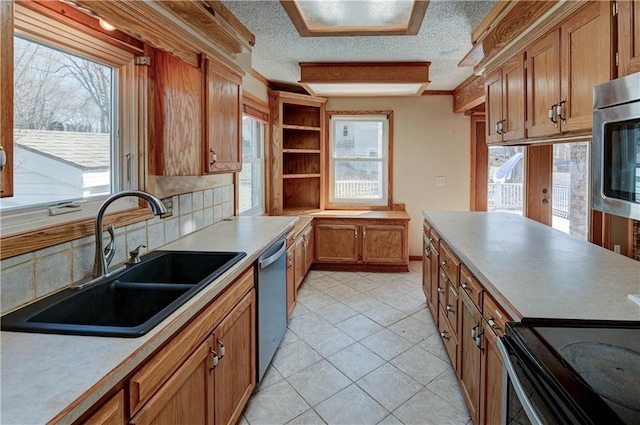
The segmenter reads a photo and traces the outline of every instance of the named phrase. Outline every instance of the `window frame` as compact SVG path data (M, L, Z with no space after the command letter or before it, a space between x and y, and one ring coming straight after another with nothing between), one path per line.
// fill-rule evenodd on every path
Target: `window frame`
M368 210L393 210L393 204L393 127L393 110L385 111L326 111L326 117L325 154L324 195L326 208L337 210L345 209ZM333 194L335 162L333 155L333 143L334 117L336 121L336 129L343 133L343 126L339 123L345 119L362 120L372 117L377 117L386 120L386 127L385 131L386 139L383 148L382 166L383 170L383 200L372 202L364 200L360 202L349 200L342 201L334 199Z
M116 113L113 118L117 146L112 169L113 192L129 189L139 188L143 180L140 173L144 168L142 161L145 143L138 141L140 128L139 101L142 95L140 81L144 75L134 63L136 46L123 45L120 41L96 33L92 29L61 15L52 15L37 5L25 5L14 2L12 35L16 35L117 68ZM18 208L0 213L2 220L1 242L3 247L0 257L3 259L55 245L93 234L93 223L96 212L108 195L93 197L82 205L82 211L49 217L46 206ZM118 227L153 217L146 205L137 198L121 199L113 205L105 218L105 225L112 223Z
M240 187L239 182L239 177L240 173L237 173L238 191L238 214L244 216L255 216L264 215L265 211L265 189L266 185L265 160L265 137L267 132L266 125L264 122L248 114L243 113L243 118L246 117L253 121L252 125L261 124L260 139L259 143L261 144L260 149L261 154L259 159L254 159L245 162L259 165L260 165L261 176L260 181L261 186L260 199L259 204L247 210L243 211L240 210L239 201L239 191ZM243 166L245 163L244 153L242 155Z

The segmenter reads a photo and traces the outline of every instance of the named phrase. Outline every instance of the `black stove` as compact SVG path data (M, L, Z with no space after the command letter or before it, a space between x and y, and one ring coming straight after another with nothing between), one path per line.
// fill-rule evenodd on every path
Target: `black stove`
M640 424L640 322L623 322L557 321L546 320L532 323L508 324L505 337L501 341L506 350L505 363L510 373L505 373L507 380L504 400L506 424L523 424L529 423L554 424Z

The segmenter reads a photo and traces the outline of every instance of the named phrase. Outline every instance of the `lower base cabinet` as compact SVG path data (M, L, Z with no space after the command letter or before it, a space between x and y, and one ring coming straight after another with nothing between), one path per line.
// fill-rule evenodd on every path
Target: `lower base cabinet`
M482 352L481 351L482 316L468 296L464 292L460 294L460 304L459 360L460 364L458 376L462 393L467 405L472 419L474 423L478 424L480 415L481 369Z
M125 399L124 390L120 390L106 402L85 421L82 423L85 425L123 425L126 423L125 410Z
M502 412L503 362L501 354L496 343L498 337L486 321L483 324L483 352L481 368L483 372L481 378L480 390L481 398L481 409L482 414L479 422L484 425L489 425L501 423Z

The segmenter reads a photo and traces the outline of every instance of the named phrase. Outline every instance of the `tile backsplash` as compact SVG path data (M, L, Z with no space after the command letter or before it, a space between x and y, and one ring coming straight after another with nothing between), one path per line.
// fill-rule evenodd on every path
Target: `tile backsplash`
M80 239L2 260L0 264L0 314L4 313L42 297L90 276L93 267L95 246L94 236L89 236ZM128 252L141 245L147 245L140 250L141 255L234 215L234 192L233 184L219 187L173 196L173 216L163 219L157 217L115 229L115 239L116 253L111 263L112 266L123 263L128 258Z

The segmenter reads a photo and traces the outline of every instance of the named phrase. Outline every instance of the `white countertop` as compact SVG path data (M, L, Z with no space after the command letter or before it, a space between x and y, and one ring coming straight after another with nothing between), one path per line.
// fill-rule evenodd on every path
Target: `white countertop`
M640 294L640 262L578 239L534 221L514 214L490 212L429 212L422 214L459 258L481 282L492 296L517 320L536 318L548 318L640 321L640 306L629 300L627 294Z
M297 217L237 217L229 221L223 221L164 246L158 250L244 251L248 255L222 275L215 284L206 287L166 319L144 336L137 338L122 338L56 335L10 332L0 332L1 354L1 404L0 419L3 424L43 424L55 419L63 423L71 423L100 399L103 395L132 371L151 353L170 337L195 314L213 299L258 258L260 254L294 226Z

